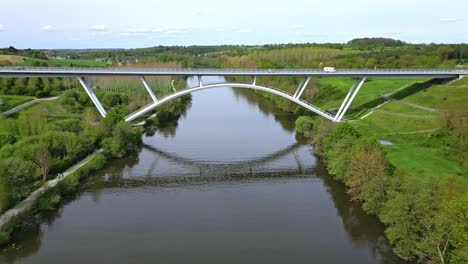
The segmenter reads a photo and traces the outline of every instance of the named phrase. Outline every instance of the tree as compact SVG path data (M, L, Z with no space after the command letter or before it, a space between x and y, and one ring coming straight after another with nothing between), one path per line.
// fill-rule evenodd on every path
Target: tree
M35 147L33 158L33 163L37 165L41 171L43 181L46 181L48 174L54 163L54 159L51 154L46 144L41 140Z
M388 226L385 233L390 242L396 247L396 253L401 257L407 259L414 259L416 255L425 258L421 251L417 246L425 232L423 223L425 219L433 217L433 208L431 202L431 198L427 189L423 187L419 184L413 181L405 180L402 191L396 194L394 197L387 201L380 216L381 220Z
M102 141L102 146L104 149L106 154L113 157L121 157L125 155L128 151L135 150L141 143L141 137L140 133L133 129L130 124L124 121L122 121L115 125L112 132L112 136L107 138Z
M363 202L363 208L370 213L377 214L386 201L386 196L388 169L388 163L379 143L375 140L363 139L364 140L359 140L353 149L347 175L346 174L345 182L348 188L348 192L354 200L358 200Z
M33 164L26 160L20 158L14 157L9 157L0 161L0 212L7 208L11 205L15 203L20 200L31 191L31 183L33 182L34 170Z

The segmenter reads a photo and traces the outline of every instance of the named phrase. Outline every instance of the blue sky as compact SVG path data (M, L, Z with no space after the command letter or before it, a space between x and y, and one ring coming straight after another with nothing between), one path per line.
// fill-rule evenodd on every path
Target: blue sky
M414 43L468 43L468 0L328 0L324 1L306 0L198 0L194 1L172 0L134 0L130 1L110 0L16 0L3 2L0 19L0 47L12 46L24 48L133 48L160 45L256 44L320 42L344 42L357 37L391 37Z

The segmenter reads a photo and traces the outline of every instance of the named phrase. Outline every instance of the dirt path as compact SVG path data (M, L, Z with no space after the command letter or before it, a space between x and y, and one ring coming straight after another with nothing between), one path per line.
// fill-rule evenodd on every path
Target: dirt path
M1 114L5 117L6 117L15 113L25 108L43 101L55 100L56 99L60 97L56 96L55 97L51 97L41 98L34 99L25 103L12 108L12 109L6 111Z

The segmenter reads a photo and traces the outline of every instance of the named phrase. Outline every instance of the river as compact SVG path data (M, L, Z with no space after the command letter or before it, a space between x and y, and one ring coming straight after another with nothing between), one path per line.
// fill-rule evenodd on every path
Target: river
M144 147L136 154L117 160L112 160L102 169L86 179L79 193L70 199L58 210L39 214L35 219L23 224L20 230L14 233L13 242L0 252L0 263L65 263L69 264L98 263L399 263L383 234L383 225L374 217L366 215L357 203L350 202L343 186L326 174L321 163L311 154L311 146L301 138L296 138L293 117L276 112L273 105L252 93L226 87L194 93L192 103L185 115L176 124L170 125L150 135L143 135ZM220 82L220 77L205 78L203 82Z

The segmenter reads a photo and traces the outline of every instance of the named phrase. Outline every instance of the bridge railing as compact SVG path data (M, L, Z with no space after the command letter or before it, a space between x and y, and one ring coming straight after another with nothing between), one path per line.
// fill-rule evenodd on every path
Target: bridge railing
M347 76L363 76L368 75L368 77L377 76L382 77L386 75L403 75L400 77L404 78L404 75L424 75L433 76L468 75L468 70L464 69L338 69L334 72L327 72L321 69L211 69L189 68L116 68L72 67L15 67L0 67L0 74L55 74L80 75L81 72L84 75L120 75L189 75L248 75L252 76L263 75L274 75L279 76L283 75L310 76L314 75L329 76Z

